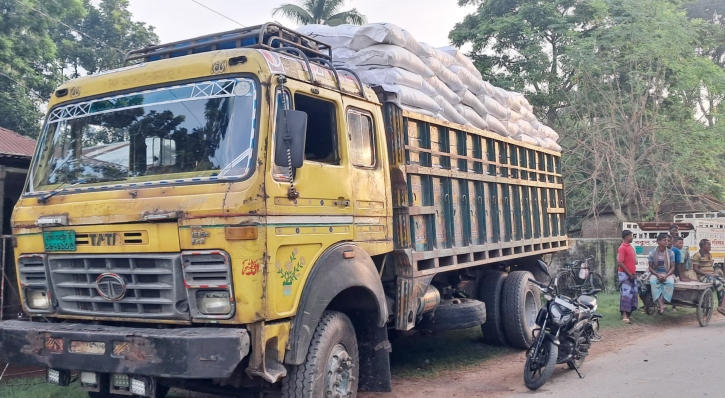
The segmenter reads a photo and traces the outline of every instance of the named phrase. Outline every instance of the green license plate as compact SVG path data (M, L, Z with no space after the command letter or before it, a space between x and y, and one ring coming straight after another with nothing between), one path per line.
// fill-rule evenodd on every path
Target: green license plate
M43 232L45 252L64 251L76 251L75 232L72 230L63 230L59 231L55 231Z

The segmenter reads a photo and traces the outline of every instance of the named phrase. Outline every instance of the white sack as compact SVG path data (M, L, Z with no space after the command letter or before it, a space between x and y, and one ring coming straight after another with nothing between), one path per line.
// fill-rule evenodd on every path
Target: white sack
M534 135L534 131L531 125L529 122L522 119L517 122L522 133L528 135L528 136L532 136Z
M460 124L465 125L468 123L467 119L460 114L443 96L437 95L434 99L441 108L441 115L446 119L451 122Z
M331 46L333 49L341 47L346 47L357 31L360 27L357 25L345 24L336 26L320 25L312 24L314 25L304 25L296 29L298 32L314 38L323 42Z
M410 106L403 104L398 104L399 107L403 110L421 114L426 116L435 117L433 118L438 117L438 113L434 113L429 110Z
M480 117L485 118L488 114L487 110L482 102L470 91L466 90L461 96L461 102L465 105L471 108L476 111L476 112Z
M551 139L558 138L558 134L551 128L548 126L542 125L541 129L543 130L544 134L545 137Z
M437 48L433 49L433 56L439 60L446 68L448 68L456 64L457 63L456 58L449 54L441 50L441 49Z
M348 60L347 64L354 70L365 70L382 68L392 66L401 68L420 75L427 79L435 75L416 55L401 47L382 44L384 45L376 45L365 48L357 52L353 57Z
M509 136L509 132L503 122L499 120L495 117L490 114L488 114L485 120L488 125L490 130L500 135L507 137Z
M525 120L529 122L534 122L536 119L535 115L527 108L523 106L520 109L519 113L520 113L522 119Z
M498 119L506 121L509 119L510 111L506 108L500 104L493 98L489 96L478 96L478 99L482 101L488 113L488 114L492 115Z
M362 82L371 85L378 86L387 85L400 85L416 89L433 98L438 95L437 91L419 75L400 68L393 67L391 68L376 69L358 72Z
M502 122L506 128L509 134L509 136L517 136L523 134L518 124L515 122L507 121L509 122Z
M562 149L561 146L556 143L553 139L549 138L545 138L544 141L546 142L547 148L548 149L558 152L561 152Z
M513 138L522 142L527 143L533 145L539 145L539 140L538 140L534 137L525 134L521 134Z
M448 102L452 105L456 105L461 102L461 98L454 92L442 81L438 78L434 76L425 80L437 91L438 95L441 95Z
M424 57L420 59L428 68L434 72L436 76L448 86L452 91L457 92L461 90L465 90L467 87L456 74L447 68L434 57Z
M423 109L430 111L435 115L441 111L441 109L434 99L419 90L401 85L380 85L385 91L397 94L397 99L395 103Z
M513 110L510 110L509 113L509 117L508 121L515 123L517 123L520 119L521 121L521 115L517 112Z
M454 57L457 63L465 68L473 75L479 79L483 79L481 74L470 59L464 54L454 47L449 46L440 48L440 50Z
M507 99L508 101L509 96L508 92L505 90L498 87L494 87L492 98L496 100L497 102L503 106L508 108Z
M468 88L472 92L477 95L482 95L489 94L482 80L473 75L466 69L458 65L454 65L449 68Z
M455 108L466 120L476 127L484 130L490 128L486 122L482 117L477 114L475 110L467 106L463 105L456 105Z
M345 47L332 48L332 61L335 66L344 66L349 59L356 54L356 51L350 49Z
M430 55L429 51L422 47L412 35L408 31L390 23L373 23L360 27L348 45L348 47L354 50L361 50L368 47L380 44L388 44L402 47L406 49L419 57L425 57Z

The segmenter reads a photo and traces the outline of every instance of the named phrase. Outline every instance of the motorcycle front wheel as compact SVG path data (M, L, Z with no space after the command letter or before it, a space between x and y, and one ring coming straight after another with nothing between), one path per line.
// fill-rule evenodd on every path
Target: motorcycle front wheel
M558 347L548 340L544 340L541 345L538 351L535 350L536 344L528 351L524 372L524 380L526 387L532 390L536 390L545 384L551 376L555 367L558 355Z

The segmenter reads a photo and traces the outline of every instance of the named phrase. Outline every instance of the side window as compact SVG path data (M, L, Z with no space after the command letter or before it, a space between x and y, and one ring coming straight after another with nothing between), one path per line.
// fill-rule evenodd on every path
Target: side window
M294 98L295 110L307 112L307 129L305 147L305 159L311 161L333 164L339 164L340 160L338 146L336 111L336 107L334 103L308 96L295 93Z
M350 155L352 164L361 167L374 167L376 163L375 154L375 146L373 124L372 118L369 114L354 110L349 110L347 114L348 132L350 142L351 153Z

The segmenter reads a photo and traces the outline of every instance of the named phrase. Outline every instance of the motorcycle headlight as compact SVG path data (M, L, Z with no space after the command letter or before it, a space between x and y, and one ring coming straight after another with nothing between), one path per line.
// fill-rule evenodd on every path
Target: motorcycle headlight
M572 315L570 314L566 314L562 316L561 321L562 322L561 325L565 325L571 321L572 317Z
M562 313L560 309L557 305L552 305L550 309L551 314L551 318L554 324L558 325L560 326L564 324L562 317Z

